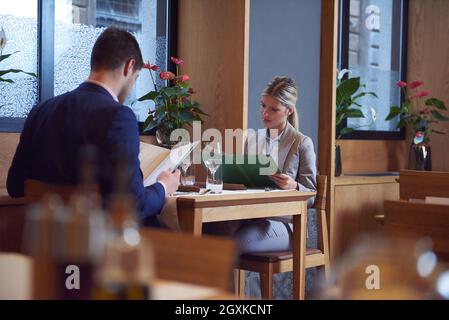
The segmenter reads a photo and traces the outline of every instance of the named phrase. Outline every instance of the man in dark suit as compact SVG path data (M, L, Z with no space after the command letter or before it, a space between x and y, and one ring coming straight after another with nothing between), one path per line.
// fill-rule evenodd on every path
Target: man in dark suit
M97 179L102 194L105 198L112 193L117 186L116 171L117 164L125 159L130 172L129 192L135 197L137 207L142 223L152 225L156 224L156 216L161 210L165 202L166 195L175 191L179 185L179 170L174 173L167 171L160 175L157 183L145 188L138 158L139 150L139 136L137 120L132 110L122 104L130 93L143 66L142 54L135 38L128 32L115 28L107 28L95 42L91 57L91 72L87 80L74 90L46 101L32 109L25 123L15 155L8 173L7 184L8 193L13 197L24 197L24 183L26 179L34 179L56 184L80 184L80 165L79 152L87 145L95 145L97 156Z

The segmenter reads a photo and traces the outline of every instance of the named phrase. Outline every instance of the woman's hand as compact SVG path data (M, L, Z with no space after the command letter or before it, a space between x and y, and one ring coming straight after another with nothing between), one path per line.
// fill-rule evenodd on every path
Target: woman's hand
M289 190L296 189L297 187L297 181L296 181L288 175L279 173L274 175L269 176L270 179L274 182L275 182L278 187L284 190Z

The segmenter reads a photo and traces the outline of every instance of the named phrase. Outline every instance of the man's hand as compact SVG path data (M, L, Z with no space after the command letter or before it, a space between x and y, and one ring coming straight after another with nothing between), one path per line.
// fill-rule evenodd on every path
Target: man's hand
M274 174L276 175L271 175L269 178L276 183L276 185L280 188L284 190L291 190L296 189L297 185L297 181L294 180L294 179L289 176L285 174Z
M161 172L157 179L158 182L162 182L165 186L167 195L171 194L177 190L180 184L180 170L176 170L173 174L171 169L169 169L169 170Z

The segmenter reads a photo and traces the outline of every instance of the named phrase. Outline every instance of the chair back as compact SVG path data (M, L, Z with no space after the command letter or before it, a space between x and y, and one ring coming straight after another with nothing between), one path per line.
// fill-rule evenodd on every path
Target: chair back
M46 195L53 194L60 196L64 203L68 203L71 196L79 191L79 187L74 185L65 185L48 183L37 180L29 179L25 181L25 204L29 205L38 203L42 201Z
M234 243L230 240L222 238L207 236L198 237L188 234L148 228L142 228L141 233L143 245L151 246L154 250L154 254L156 277L162 279L182 282L218 288L227 291L231 291L232 285L233 267L235 266L236 252Z
M400 195L400 199L407 200L411 198L418 199L425 199L426 196L443 197L449 197L449 172L425 171L401 170L399 179Z
M445 261L449 261L449 205L440 205L425 203L420 203L405 201L386 201L384 205L385 215L385 232L387 236L403 238L415 240L425 237L430 237L433 242L433 249L440 258Z
M327 183L327 176L325 175L318 175L317 178L317 191L314 204L313 207L314 208L318 210L326 210L326 203L327 197L326 199Z
M328 227L330 224L330 218L326 211L326 205L327 197L326 199L327 185L327 175L317 175L317 191L313 208L317 211L317 242L318 248L325 256L327 266L329 263L329 234Z

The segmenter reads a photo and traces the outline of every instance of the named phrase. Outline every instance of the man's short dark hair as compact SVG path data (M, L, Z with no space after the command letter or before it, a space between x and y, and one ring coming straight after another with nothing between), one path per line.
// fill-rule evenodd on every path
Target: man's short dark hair
M134 59L136 62L134 70L141 70L144 64L141 51L138 43L134 36L130 33L128 31L113 27L109 27L103 32L96 41L92 51L91 60L91 70L115 70L131 59Z

